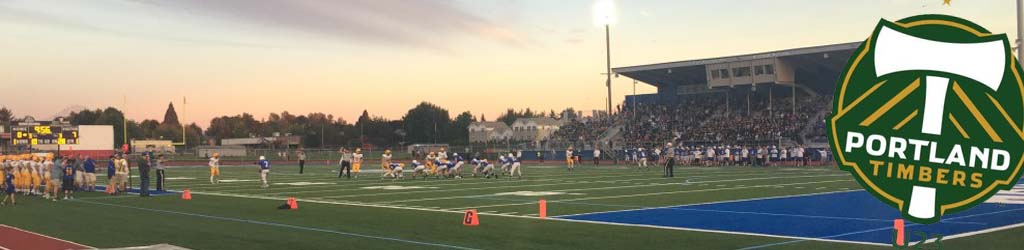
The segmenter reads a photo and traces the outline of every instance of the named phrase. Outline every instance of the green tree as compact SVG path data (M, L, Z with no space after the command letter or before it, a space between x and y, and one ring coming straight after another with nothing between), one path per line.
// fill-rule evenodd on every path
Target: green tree
M406 141L410 143L432 143L448 141L451 122L449 116L448 111L433 104L426 102L422 102L407 113L402 119L404 123L404 128L407 134Z
M468 144L469 140L468 126L472 123L477 121L470 112L467 111L460 114L453 120L452 125L452 136L448 143L455 144Z

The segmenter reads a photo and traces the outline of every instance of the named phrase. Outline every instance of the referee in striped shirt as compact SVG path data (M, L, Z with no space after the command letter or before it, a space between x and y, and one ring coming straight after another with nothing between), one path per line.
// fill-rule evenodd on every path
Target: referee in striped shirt
M674 173L675 155L676 153L673 147L672 143L667 143L666 146L663 157L665 161L664 173L663 177L669 178L674 177Z

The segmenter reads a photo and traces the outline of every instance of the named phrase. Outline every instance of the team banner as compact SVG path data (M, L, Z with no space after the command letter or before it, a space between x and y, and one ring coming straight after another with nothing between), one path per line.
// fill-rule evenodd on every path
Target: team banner
M1010 44L1005 34L992 34L982 27L969 21L946 15L921 15L893 22L881 20L867 40L855 51L837 85L832 116L827 122L830 143L842 170L850 172L862 186L880 200L900 210L905 218L918 223L937 223L942 216L961 211L982 203L998 191L1011 188L1020 177L1024 153L1024 88L1020 74L1021 68L1012 55Z

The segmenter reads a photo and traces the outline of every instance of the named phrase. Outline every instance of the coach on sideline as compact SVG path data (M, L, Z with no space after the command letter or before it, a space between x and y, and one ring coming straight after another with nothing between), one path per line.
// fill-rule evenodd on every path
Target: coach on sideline
M139 161L138 165L140 181L139 187L140 191L140 197L150 197L149 190L149 174L151 166L150 155L146 153L142 153L142 157Z
M664 152L665 167L663 177L674 177L675 152L672 143L666 143L666 149Z

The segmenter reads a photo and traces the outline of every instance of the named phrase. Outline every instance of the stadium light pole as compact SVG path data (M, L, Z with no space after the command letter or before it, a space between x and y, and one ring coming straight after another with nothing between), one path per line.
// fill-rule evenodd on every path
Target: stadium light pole
M610 25L606 23L605 27L606 39L606 60L607 64L606 70L607 68L606 75L606 83L608 95L607 104L607 117L609 121L611 120L612 108L612 101L611 78L610 53Z
M608 96L607 99L607 119L611 122L612 108L611 72L610 57L610 26L614 21L614 3L610 0L602 0L595 3L593 7L593 16L595 25L600 25L604 26L606 38L606 84Z

